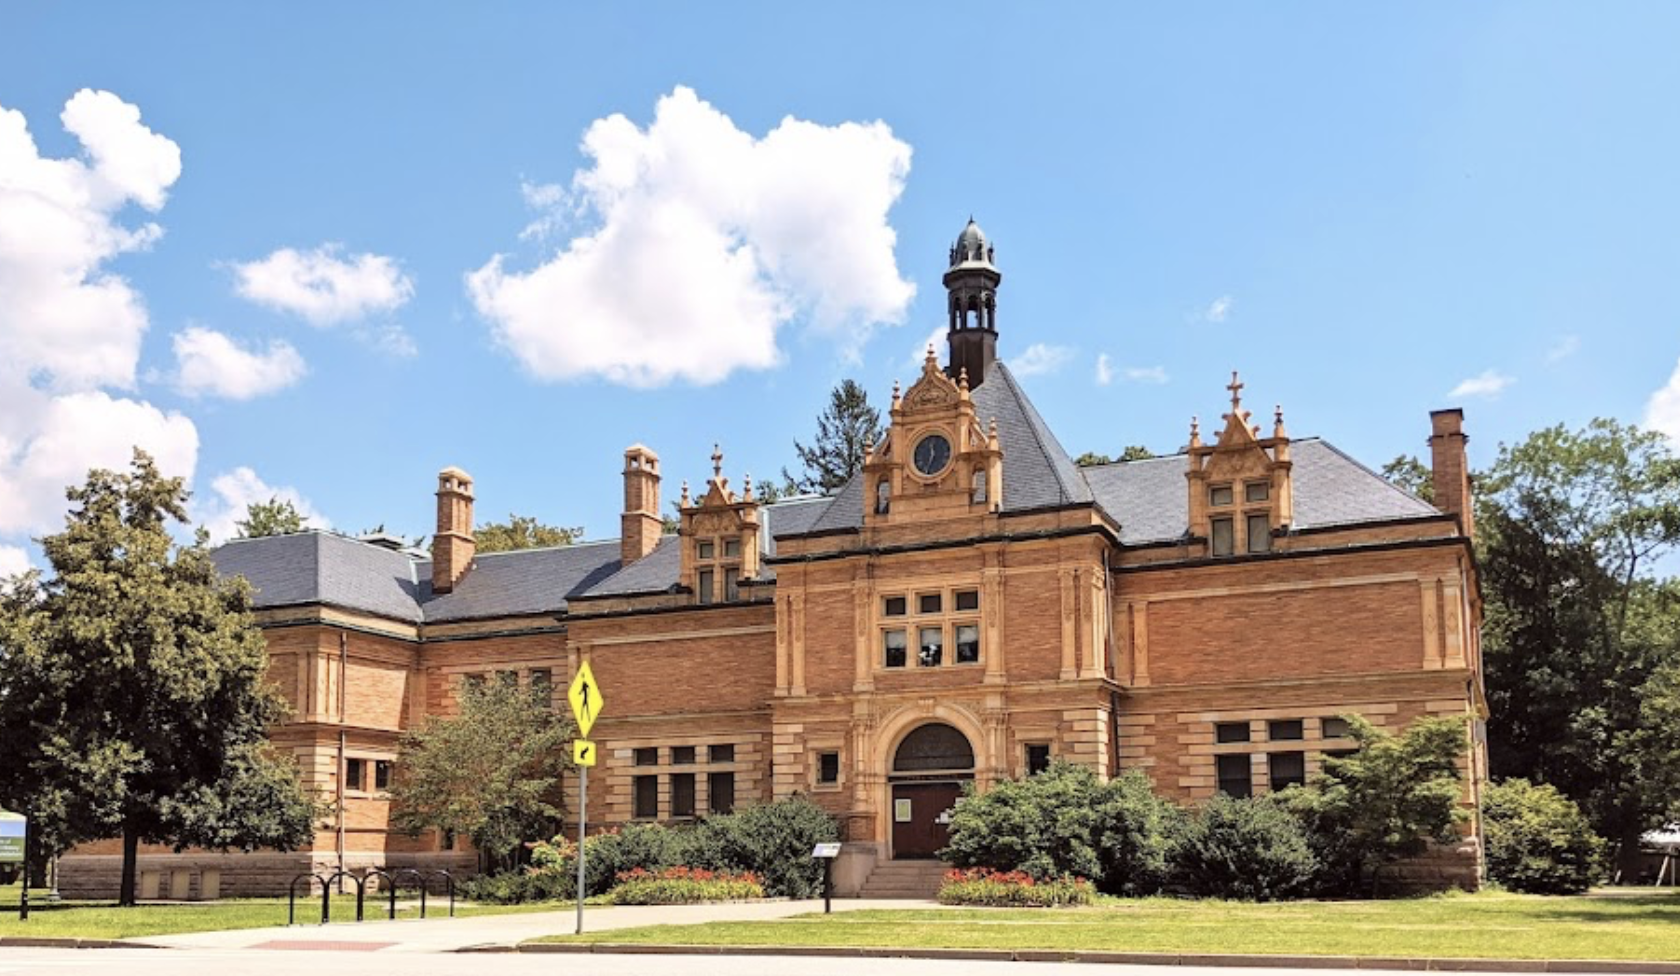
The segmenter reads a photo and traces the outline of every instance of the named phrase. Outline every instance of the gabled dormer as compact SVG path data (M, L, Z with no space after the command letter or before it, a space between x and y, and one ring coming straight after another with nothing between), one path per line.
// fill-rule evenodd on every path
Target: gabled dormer
M681 566L679 584L693 593L695 602L701 604L735 602L744 598L740 590L741 581L757 578L760 570L760 543L759 502L754 498L750 475L744 479L742 496L736 497L722 473L723 454L715 445L712 460L715 475L707 482L706 492L696 501L691 501L687 483L683 483L680 501Z
M877 525L999 511L1002 503L1002 454L994 424L984 428L973 404L965 369L954 382L940 367L934 349L929 346L920 378L902 395L895 383L890 412L891 423L881 444L871 447L865 462L864 524Z
M1206 540L1206 555L1220 557L1271 551L1275 538L1286 532L1293 521L1291 467L1288 438L1284 429L1281 406L1276 409L1273 436L1261 439L1259 425L1249 426L1250 413L1241 407L1242 384L1234 370L1230 386L1231 410L1222 417L1226 424L1213 445L1202 443L1197 420L1192 418L1187 470L1190 535Z

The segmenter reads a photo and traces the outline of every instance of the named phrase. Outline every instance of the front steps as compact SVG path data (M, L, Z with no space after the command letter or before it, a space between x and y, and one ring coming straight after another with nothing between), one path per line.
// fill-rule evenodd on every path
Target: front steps
M867 899L905 899L928 900L935 898L948 865L938 860L892 860L879 862L865 882L857 897Z

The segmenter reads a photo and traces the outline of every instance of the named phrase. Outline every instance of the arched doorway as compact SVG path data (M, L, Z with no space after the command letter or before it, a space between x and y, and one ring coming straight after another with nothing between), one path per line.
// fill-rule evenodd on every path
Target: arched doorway
M961 794L964 783L974 779L974 753L967 736L948 724L934 722L915 727L900 743L894 755L890 776L892 804L892 853L896 859L932 859L949 841L949 814Z

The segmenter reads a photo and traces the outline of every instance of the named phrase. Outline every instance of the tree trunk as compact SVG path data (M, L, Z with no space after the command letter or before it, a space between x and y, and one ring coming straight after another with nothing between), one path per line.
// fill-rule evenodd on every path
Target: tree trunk
M132 825L125 824L123 836L123 855L119 899L119 906L131 907L136 904L137 861L139 837L138 832Z
M1643 832L1638 822L1634 821L1623 828L1617 841L1615 856L1615 868L1622 884L1634 884L1638 882L1640 869L1642 861L1640 839Z

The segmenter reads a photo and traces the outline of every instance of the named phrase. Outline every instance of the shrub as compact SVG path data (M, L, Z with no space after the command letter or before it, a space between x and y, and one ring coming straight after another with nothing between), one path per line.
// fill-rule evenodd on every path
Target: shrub
M1482 800L1487 869L1490 879L1511 890L1541 894L1583 893L1599 876L1605 842L1594 833L1577 805L1550 785L1534 785L1524 779L1512 779L1488 786Z
M754 872L769 895L794 898L811 898L821 892L822 865L810 856L815 844L839 840L835 819L806 798L796 798L743 808L734 813L706 818L680 840L681 860L689 866L727 872Z
M1053 907L1092 904L1095 897L1095 887L1086 879L1067 876L1041 881L1023 871L1001 872L986 867L947 871L938 894L939 901L944 904L1011 907Z
M510 904L575 898L575 879L562 872L544 872L520 871L473 877L460 883L459 893L468 900L494 904Z
M1203 804L1185 826L1174 851L1175 879L1191 894L1242 900L1267 901L1299 897L1310 890L1319 866L1298 820L1270 798L1236 799L1220 793Z
M609 895L615 905L666 905L764 898L765 891L757 876L749 872L730 874L685 867L674 867L655 872L637 868L619 875Z
M1099 824L1098 849L1103 868L1100 887L1112 894L1135 896L1157 893L1170 878L1172 850L1185 823L1185 812L1175 804L1156 795L1147 776L1141 770L1132 770L1111 781L1105 788L1103 802L1098 811Z

